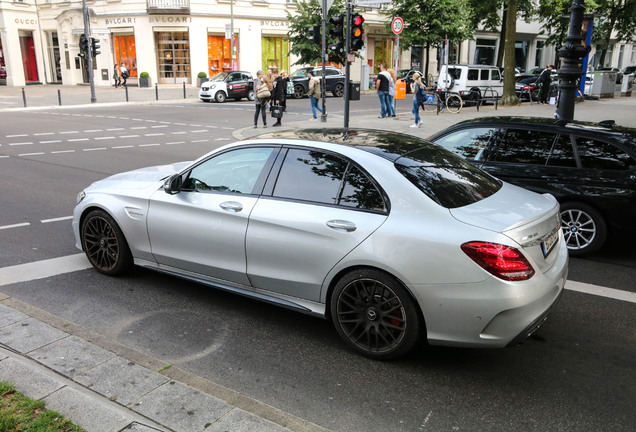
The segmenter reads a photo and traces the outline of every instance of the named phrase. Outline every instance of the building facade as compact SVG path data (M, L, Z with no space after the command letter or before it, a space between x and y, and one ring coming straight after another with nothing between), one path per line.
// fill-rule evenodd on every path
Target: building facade
M246 70L252 72L272 66L292 71L302 65L294 65L296 60L289 52L287 11L294 13L295 5L289 0L86 0L89 18L90 37L96 38L102 53L93 58L94 83L98 86L112 86L114 68L124 64L134 81L141 72L147 72L153 81L162 84L197 84L197 74L204 72L208 77L227 70ZM89 82L88 61L80 55L80 38L86 32L81 0L0 0L0 85L19 86L27 84L80 84ZM358 8L365 18L365 43L351 69L351 78L366 87L383 62L394 68L424 70L425 55L422 46L398 50L396 36L385 28L388 18L379 6ZM538 24L519 21L515 60L519 69L528 70L555 62L555 48L546 46ZM448 61L460 63L494 64L500 42L498 34L478 31L474 39L450 48ZM613 45L606 64L621 67L636 63L636 43ZM440 53L433 52L429 59L429 72L435 76L439 66Z

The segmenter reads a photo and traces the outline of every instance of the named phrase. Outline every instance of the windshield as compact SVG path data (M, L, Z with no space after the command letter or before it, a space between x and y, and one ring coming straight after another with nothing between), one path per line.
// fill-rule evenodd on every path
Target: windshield
M306 69L302 69L300 70L295 71L289 76L291 79L298 78L302 78L307 76L308 70Z
M230 72L223 72L219 74L210 79L210 81L215 82L224 81Z

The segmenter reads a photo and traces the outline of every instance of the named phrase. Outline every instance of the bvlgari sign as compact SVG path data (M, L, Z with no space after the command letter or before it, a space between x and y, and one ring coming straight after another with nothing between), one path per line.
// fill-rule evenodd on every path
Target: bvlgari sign
M148 22L152 24L155 23L192 23L192 17L188 16L148 16ZM105 25L136 24L136 17L117 17L115 18L105 18Z

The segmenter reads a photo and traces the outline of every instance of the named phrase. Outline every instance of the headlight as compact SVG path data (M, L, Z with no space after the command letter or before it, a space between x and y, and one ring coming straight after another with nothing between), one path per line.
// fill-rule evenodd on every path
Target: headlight
M85 198L86 194L84 191L81 191L81 192L77 194L76 201L76 205L78 204Z
M212 89L216 88L216 84L212 84L210 87L210 89Z

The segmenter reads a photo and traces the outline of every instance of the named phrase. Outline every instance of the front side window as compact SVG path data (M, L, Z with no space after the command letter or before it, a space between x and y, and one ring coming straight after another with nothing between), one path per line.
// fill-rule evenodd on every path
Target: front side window
M494 127L484 127L482 128L475 128L459 130L444 136L436 141L437 144L468 160L473 160L477 161L484 160L484 152L496 130Z
M533 130L517 129L510 128L506 131L499 144L491 160L502 162L541 165L545 165L555 139L555 134Z
M186 179L183 186L184 190L225 192L230 193L251 194L268 161L274 152L274 148L244 148L226 152L205 161L192 169Z
M609 143L589 138L581 137L576 137L576 145L578 150L578 154L583 168L592 169L615 170L626 170L635 166L636 162L629 155L619 148Z
M501 80L501 76L499 71L495 69L494 69L492 70L491 71L491 79L494 80L500 81Z

